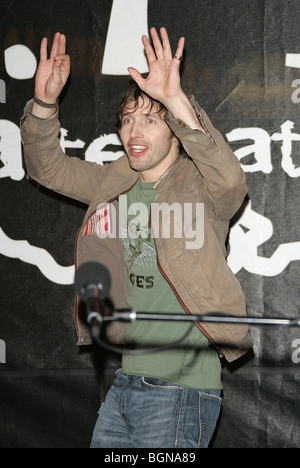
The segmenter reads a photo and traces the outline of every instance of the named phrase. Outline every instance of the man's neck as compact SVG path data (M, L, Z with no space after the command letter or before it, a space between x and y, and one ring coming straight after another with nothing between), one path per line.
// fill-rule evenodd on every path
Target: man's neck
M161 164L159 168L155 167L145 171L138 172L139 177L142 183L144 183L157 182L162 176L175 162L178 158L179 157L179 153L178 152L175 156L165 161L165 164Z

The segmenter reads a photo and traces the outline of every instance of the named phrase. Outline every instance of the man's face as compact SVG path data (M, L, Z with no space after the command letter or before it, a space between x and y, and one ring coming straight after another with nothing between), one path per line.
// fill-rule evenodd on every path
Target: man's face
M131 168L138 172L142 182L152 182L157 181L164 172L168 169L178 156L178 142L164 120L164 113L159 113L158 108L154 104L150 112L150 101L146 96L143 99L139 97L138 107L134 111L135 103L129 101L123 112L122 125L120 132L120 137L127 155Z

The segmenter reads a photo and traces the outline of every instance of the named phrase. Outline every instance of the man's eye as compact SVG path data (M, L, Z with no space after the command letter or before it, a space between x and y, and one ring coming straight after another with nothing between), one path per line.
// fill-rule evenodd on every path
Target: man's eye
M148 118L147 121L148 124L154 124L155 122L155 120L151 118Z
M132 119L128 117L123 119L123 124L130 124L132 121Z

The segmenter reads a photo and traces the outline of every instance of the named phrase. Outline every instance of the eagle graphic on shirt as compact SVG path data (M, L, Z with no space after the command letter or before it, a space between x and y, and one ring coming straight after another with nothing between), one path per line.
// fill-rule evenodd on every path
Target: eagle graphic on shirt
M156 249L150 245L151 239L151 234L145 238L142 234L147 229L138 229L136 225L132 225L132 222L127 228L123 226L121 227L122 243L126 253L129 258L130 269L134 265L145 267L147 266L151 267L156 264Z

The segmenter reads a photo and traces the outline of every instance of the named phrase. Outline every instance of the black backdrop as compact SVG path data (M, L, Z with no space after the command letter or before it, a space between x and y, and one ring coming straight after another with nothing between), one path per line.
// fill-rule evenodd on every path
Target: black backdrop
M73 249L75 237L86 207L52 193L28 181L23 170L18 126L24 105L33 95L35 73L41 38L46 35L51 41L56 30L65 33L72 62L71 78L61 100L60 120L65 131L63 140L67 154L102 162L117 158L120 150L114 131L114 113L123 92L128 86L129 78L117 66L135 65L122 47L130 35L135 35L138 23L147 32L151 26L166 26L174 48L180 35L186 36L186 48L182 72L183 86L187 93L194 94L214 123L223 133L240 159L247 176L250 200L240 218L234 220L231 230L229 264L240 281L246 296L249 314L258 317L299 317L299 273L300 247L298 202L300 166L300 40L299 36L300 4L295 0L286 1L164 0L53 0L46 2L9 0L0 4L0 188L0 268L1 274L0 321L0 447L88 447L98 408L119 365L119 357L100 350L78 350L73 322ZM253 354L237 364L224 367L224 403L218 428L212 444L213 448L230 447L298 447L299 441L300 328L251 327L255 344ZM135 56L140 53L140 40L133 38ZM144 67L142 53L136 67Z

